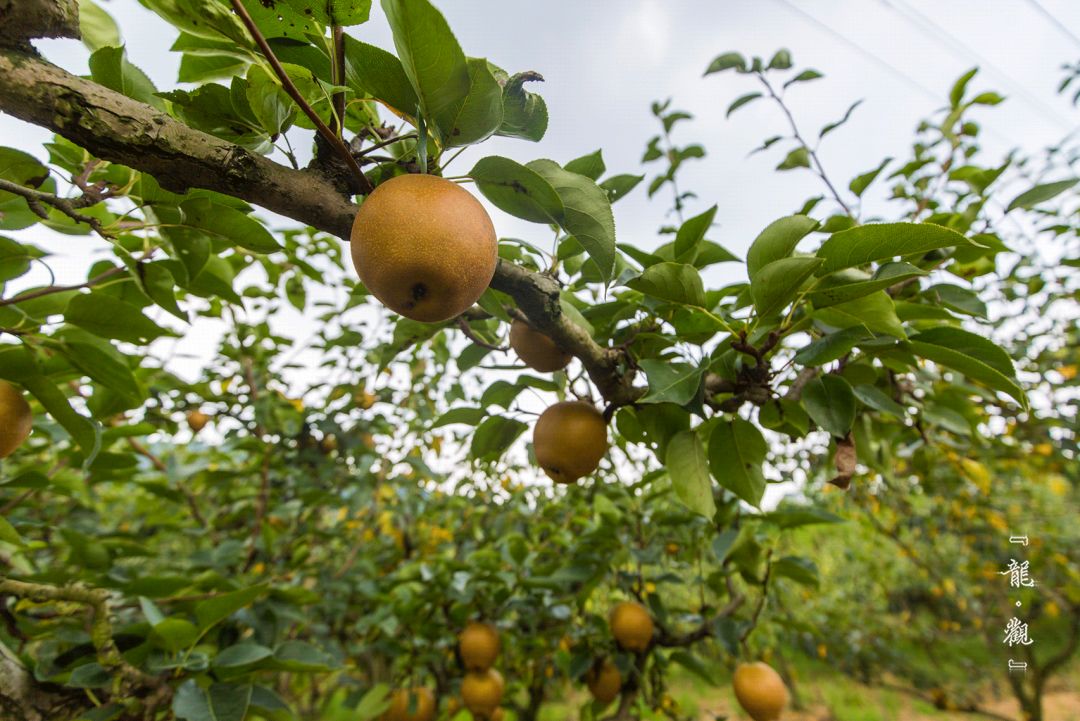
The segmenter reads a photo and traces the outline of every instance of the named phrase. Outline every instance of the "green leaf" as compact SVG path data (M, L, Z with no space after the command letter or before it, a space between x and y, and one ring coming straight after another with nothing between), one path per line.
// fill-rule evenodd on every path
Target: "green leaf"
M93 80L99 84L134 99L160 109L165 108L161 98L156 95L157 89L145 74L126 59L125 48L106 46L94 51L89 59L89 66Z
M486 409L481 408L461 407L451 409L441 415L431 426L432 429L454 424L463 424L471 426L477 426L487 415Z
M608 193L609 200L613 203L625 196L644 179L644 175L621 174L612 176L599 183L600 187Z
M274 659L280 668L286 670L308 672L326 671L334 669L337 665L329 655L309 643L293 640L282 642L275 650Z
M745 58L741 54L734 52L729 52L716 57L710 64L703 75L708 75L730 69L736 69L739 71L746 71L747 65Z
M216 683L211 685L207 691L210 708L214 721L245 721L252 696L252 685L241 685Z
M281 86L280 82L259 65L253 65L248 69L246 95L247 102L263 131L273 138L289 128L297 111L297 107Z
M730 117L730 115L741 107L763 96L761 92L752 92L741 96L731 103L726 112L726 117Z
M602 157L602 150L597 150L592 153L575 159L568 162L564 165L565 170L585 176L596 182L607 168Z
M856 197L861 197L864 192L885 168L893 158L889 157L884 159L875 169L859 175L850 182L849 188Z
M524 423L513 419L500 416L490 416L479 425L473 435L470 447L470 456L482 461L497 461L513 443L529 427Z
M196 228L213 236L227 241L231 244L256 253L269 253L281 249L280 245L263 225L239 210L214 202L208 198L199 197L184 201L180 206L185 224Z
M958 108L962 100L964 93L969 82L978 73L978 67L971 69L956 80L950 91L949 97L951 107Z
M480 192L497 207L512 215L532 222L558 224L562 221L565 211L562 200L551 183L532 169L501 156L489 156L478 161L469 174L475 181Z
M683 222L677 232L674 244L674 257L681 261L688 254L696 254L696 250L711 227L719 206L714 205L706 211Z
M143 264L141 278L144 291L155 303L176 317L186 322L188 321L188 316L178 305L175 297L176 281L167 264L173 261L160 261Z
M371 0L287 0L288 5L300 14L312 19L321 24L327 26L335 25L346 26L358 25L367 22L370 14Z
M0 541L21 547L25 546L25 542L18 532L6 518L0 515Z
M754 277L759 270L771 262L791 256L799 241L819 226L817 221L804 215L795 215L778 219L765 228L752 243L747 253L747 271L750 278Z
M837 128L845 124L850 118L853 112L862 102L861 98L860 100L854 102L847 110L841 119L825 125L819 132L819 140L823 139L828 134Z
M820 366L838 359L850 352L858 343L872 337L871 333L861 326L854 326L826 335L810 343L799 350L794 357L794 361L802 366L813 367Z
M669 440L665 455L665 463L676 495L683 504L692 511L708 518L712 518L716 511L712 490L712 483L709 473L705 449L697 433L690 430L678 433Z
M835 234L822 244L816 255L824 260L816 275L822 276L838 270L907 255L921 255L940 248L972 245L969 240L955 231L934 224L884 223L858 226Z
M884 290L876 292L859 299L815 310L813 314L814 319L833 327L840 329L862 326L875 333L888 335L902 339L907 336L897 315L894 301Z
M463 146L480 142L493 135L502 123L503 107L502 88L492 73L486 60L471 58L467 61L470 78L470 87L469 92L454 118L446 143L448 147Z
M176 652L191 646L199 636L199 630L194 624L185 619L177 617L169 617L155 624L152 630L153 636L163 648L171 652Z
M1024 209L1031 209L1040 204L1051 200L1080 182L1080 177L1066 180L1037 185L1019 195L1008 204L1006 212L1019 208Z
M1008 354L994 343L982 336L953 327L940 327L928 330L911 337L908 342L911 350L921 357L957 371L995 390L1006 393L1023 406L1027 407L1026 395L1015 380L1015 370Z
M908 279L927 275L926 271L904 262L885 263L878 267L873 276L863 275L867 279L851 282L837 274L823 278L816 288L808 294L808 300L818 309L867 296L879 290L883 290Z
M197 685L194 679L188 679L178 686L172 700L172 710L177 718L187 721L216 721L211 712L206 692Z
M779 49L771 59L766 69L778 69L783 70L790 69L793 63L791 53L786 49Z
M822 263L820 258L802 256L778 259L769 263L762 268L752 277L750 287L753 303L758 315L764 317L780 311L791 302L807 280Z
M649 385L649 393L637 403L662 403L667 402L685 406L695 397L699 389L705 367L674 363L660 359L644 359L638 363L645 372Z
M503 121L496 134L502 136L513 137L537 142L543 138L548 125L548 113L545 101L540 95L524 90L524 82L543 80L537 73L527 72L513 75L508 78L503 87Z
M952 284L939 283L929 287L923 291L923 295L936 303L956 312L984 319L988 317L988 310L986 305L975 291Z
M615 223L607 193L588 178L565 170L551 160L534 160L526 165L547 180L557 193L565 210L560 224L566 232L575 237L596 264L603 279L609 280L615 264Z
M762 468L768 448L765 439L755 426L742 418L735 418L731 421L718 423L710 436L708 453L711 472L719 484L743 500L756 507L760 505L766 486Z
M259 584L254 586L223 594L199 602L195 608L195 614L200 631L204 632L209 628L241 609L249 605L268 592L267 584Z
M133 402L141 402L145 397L145 392L134 376L124 356L106 340L85 331L70 327L60 331L63 345L64 354L72 365L95 381L116 392Z
M845 437L852 427L855 417L855 396L849 383L841 377L829 374L812 379L803 389L802 398L803 404L811 418L821 428L835 437Z
M820 582L819 573L815 563L810 559L802 557L787 556L772 562L771 573L780 577L785 577L807 586L818 587Z
M214 658L212 665L216 668L233 668L251 665L272 656L273 652L270 648L251 642L244 642L224 649Z
M783 171L803 167L810 168L810 157L808 149L804 146L799 146L788 153L784 160L776 167L776 170Z
M794 77L786 81L783 85L785 89L794 83L807 82L824 77L823 74L818 71L812 69L808 69L801 72Z
M92 292L75 295L68 304L65 314L66 321L102 337L144 345L155 339L172 333L149 319L136 307L102 292Z
M810 418L800 403L784 398L779 398L762 406L759 412L758 420L762 427L789 435L793 438L801 438L809 432L810 426Z
M79 26L81 39L85 46L93 52L105 46L121 46L121 38L119 29L113 18L97 4L92 0L79 0L78 4L79 16Z
M470 75L466 58L443 15L428 0L381 0L382 7L391 27L395 47L405 72L417 94L422 111L444 140L451 138L455 122L470 88Z
M649 267L639 276L626 282L627 286L653 297L670 302L696 306L704 306L706 301L702 279L697 269L688 264L671 262L662 262Z
M346 74L345 80L348 87L360 93L378 99L387 105L397 113L407 118L412 118L419 103L419 99L399 59L392 54L378 47L364 43L346 35L345 42Z
M863 384L858 384L853 387L854 396L861 402L871 408L901 418L907 417L906 409L875 386Z

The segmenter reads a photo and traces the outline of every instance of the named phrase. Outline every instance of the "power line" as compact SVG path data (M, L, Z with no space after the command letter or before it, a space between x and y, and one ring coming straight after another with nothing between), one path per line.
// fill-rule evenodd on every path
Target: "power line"
M899 79L909 86L919 91L937 103L942 100L942 95L919 82L889 63L883 60L813 16L796 6L789 0L775 0L794 13L843 44L847 46Z
M794 5L790 0L775 0L789 10L827 34L904 82L908 86L917 90L935 102L941 102L943 98L942 93L933 90L928 87L848 38L820 20ZM1004 136L991 127L987 127L985 131L995 136L1006 145L1011 146L1019 145Z
M1036 0L1027 0L1028 3L1052 25L1059 30L1062 34L1070 39L1075 44L1080 48L1080 38L1067 27L1055 16L1047 10Z
M1067 130L1073 129L1076 124L1062 115L1054 108L1032 93L976 50L948 31L904 0L879 0L917 29L921 26L936 36L939 44L961 59L968 60L963 54L965 52L1002 79L1030 104L1039 108L1041 114L1052 117ZM953 45L959 46L959 52Z

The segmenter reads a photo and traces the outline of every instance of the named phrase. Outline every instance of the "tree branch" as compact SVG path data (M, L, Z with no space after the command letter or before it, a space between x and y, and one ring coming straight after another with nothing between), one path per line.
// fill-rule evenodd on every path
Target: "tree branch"
M283 88L311 121L320 135L331 146L353 174L357 182L360 192L366 195L372 191L373 187L342 140L339 134L327 126L307 102L303 95L292 81L248 12L240 0L231 0L232 7L247 29L282 84ZM344 122L343 112L339 122Z
M0 50L0 110L23 120L54 131L106 161L118 162L151 175L167 190L182 193L191 188L202 188L234 196L296 221L347 240L357 208L320 173L289 168L233 144L184 125L165 113L70 73L30 53L8 49ZM635 373L625 350L601 347L586 331L561 313L559 284L551 277L527 270L500 259L490 286L511 296L532 325L580 360L607 402L619 406L634 403L646 390L633 384Z

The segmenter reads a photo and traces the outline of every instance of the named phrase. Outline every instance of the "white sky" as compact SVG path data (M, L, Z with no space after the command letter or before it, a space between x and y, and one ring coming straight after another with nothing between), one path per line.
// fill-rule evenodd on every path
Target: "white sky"
M1080 44L1038 13L1039 4L1080 37L1080 3L1073 0L834 0L550 0L544 3L501 0L437 0L467 55L487 57L509 71L537 70L547 81L530 88L544 95L552 121L541 144L499 138L467 152L453 166L456 173L465 173L480 156L499 153L523 162L543 156L562 162L602 147L609 173L639 173L643 145L659 128L648 107L653 100L674 98L672 107L690 111L696 119L676 127L676 142L705 144L708 158L686 164L679 184L698 193L688 215L718 203L717 226L708 236L741 256L757 233L772 220L795 211L806 197L822 193L809 171L773 172L784 152L746 155L765 138L788 131L775 106L759 100L725 120L725 108L737 97L756 88L751 78L729 74L701 78L711 58L730 49L767 58L779 47L791 49L797 68L815 67L827 77L794 89L788 97L799 124L812 138L823 124L838 119L854 100L866 99L848 124L827 139L819 155L839 187L886 156L907 158L916 123L943 104L954 78L975 65L983 67L971 88L998 90L1009 101L982 113L987 164L1017 146L1032 152L1056 141L1080 122L1080 113L1055 92L1062 63L1080 59ZM134 0L108 0L100 3L119 21L131 61L148 73L160 90L173 88L180 56L167 52L176 32ZM642 185L614 207L619 240L648 248L661 242L655 234L671 201L668 189L650 203ZM38 227L12 235L52 250L59 283L83 281L92 239L58 236ZM50 134L0 114L0 142L45 157L41 144ZM50 41L37 44L47 58L72 72L87 73L87 51L76 41ZM547 229L492 212L500 235L548 241ZM371 23L349 30L358 38L392 50L390 34L376 1ZM285 335L306 338L305 319L288 312L280 320ZM741 270L732 264L711 270L706 283L715 286L737 278ZM184 364L191 378L203 363L196 357ZM868 203L869 212L883 207L880 194ZM212 342L185 345L213 352ZM648 166L650 177L660 166Z

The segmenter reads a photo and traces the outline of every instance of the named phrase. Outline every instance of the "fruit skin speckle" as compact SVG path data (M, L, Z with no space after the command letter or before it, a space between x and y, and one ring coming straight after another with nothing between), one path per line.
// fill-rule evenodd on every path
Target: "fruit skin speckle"
M497 236L489 215L477 199L457 184L437 176L413 174L398 176L379 185L365 200L355 218L351 235L351 252L354 265L361 280L371 293L390 309L408 318L423 322L441 322L457 316L473 305L491 282L497 262Z

